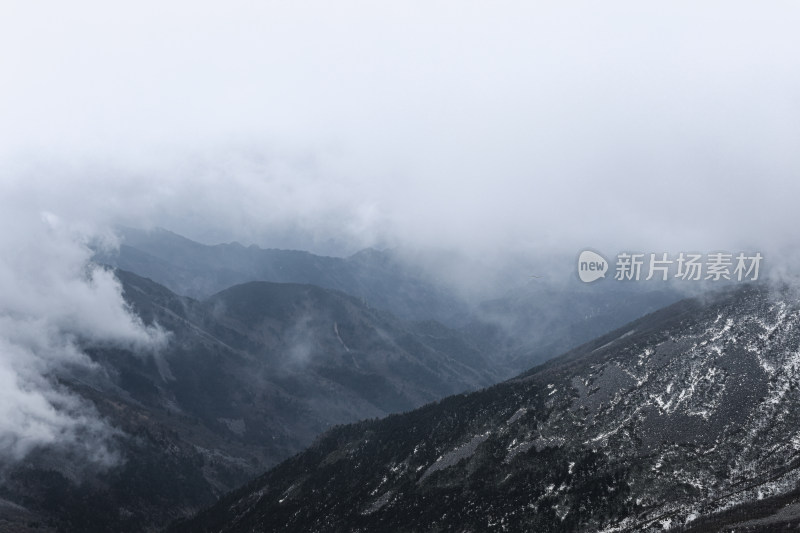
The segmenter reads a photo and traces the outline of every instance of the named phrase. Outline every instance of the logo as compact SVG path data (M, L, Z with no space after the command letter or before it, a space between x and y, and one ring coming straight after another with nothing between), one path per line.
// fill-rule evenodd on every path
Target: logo
M681 252L677 255L666 253L638 253L620 252L616 257L613 279L619 281L648 281L652 279L667 281L671 279L697 281L727 281L732 282L755 281L759 279L761 264L764 258L760 252L750 253L740 252L736 254L728 252L698 253ZM608 261L600 254L591 250L585 250L580 253L578 260L578 276L583 283L590 283L605 277L610 267Z
M607 260L599 254L590 250L585 250L580 253L578 260L578 273L580 280L586 283L592 282L604 277L609 267Z

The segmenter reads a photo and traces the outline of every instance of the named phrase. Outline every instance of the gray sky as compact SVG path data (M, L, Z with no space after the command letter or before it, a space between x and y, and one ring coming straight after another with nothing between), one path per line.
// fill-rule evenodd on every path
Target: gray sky
M795 30L800 8L789 2L669 2L171 2L5 2L0 23L0 118L0 164L5 198L87 223L159 224L198 239L349 251L368 244L441 246L495 253L508 249L581 248L663 250L756 248L792 242L800 162L800 34Z

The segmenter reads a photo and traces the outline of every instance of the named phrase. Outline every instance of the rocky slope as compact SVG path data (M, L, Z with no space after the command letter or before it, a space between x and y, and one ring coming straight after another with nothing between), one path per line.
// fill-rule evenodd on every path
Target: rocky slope
M172 531L244 532L249 531L460 531L603 531L780 531L800 524L800 303L789 289L774 290L748 285L705 300L686 300L648 315L514 379L479 392L453 396L406 414L334 428L308 448Z

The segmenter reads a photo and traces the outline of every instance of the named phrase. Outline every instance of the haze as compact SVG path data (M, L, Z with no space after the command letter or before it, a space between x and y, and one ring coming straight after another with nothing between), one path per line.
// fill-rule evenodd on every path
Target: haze
M397 3L144 2L123 6L101 2L55 3L10 2L0 18L0 84L0 164L3 202L34 212L48 211L92 234L119 223L140 227L159 225L204 242L237 241L341 255L366 246L400 246L457 250L478 254L577 252L582 247L660 251L784 248L793 243L798 167L800 72L795 4L730 2L649 4L634 3L418 2Z

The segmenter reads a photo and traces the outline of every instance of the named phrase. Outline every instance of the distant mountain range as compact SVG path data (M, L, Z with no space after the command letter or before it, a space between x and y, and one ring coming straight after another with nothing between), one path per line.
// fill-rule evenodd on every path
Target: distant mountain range
M518 403L530 395L528 412L537 409L536 424L544 424L549 400L565 402L577 393L563 387L540 402L533 377L496 386L475 395L445 397L490 386L679 298L674 290L654 290L649 286L563 286L534 282L489 301L469 304L424 271L388 252L365 250L347 258L323 257L300 251L268 250L234 244L205 246L164 230L142 231L124 228L119 254L97 255L96 260L114 267L132 311L149 324L157 324L170 333L169 345L155 356L109 346L83 346L98 366L93 370L65 369L52 379L86 400L118 431L112 445L124 460L109 470L92 469L56 445L38 449L22 463L3 465L0 492L0 531L121 531L158 531L174 520L189 517L319 439L311 449L266 474L271 487L302 478L315 485L318 465L300 475L293 465L323 448L333 450L322 466L336 466L326 487L347 490L343 502L398 510L393 527L413 527L397 518L407 511L397 488L375 494L386 499L376 503L362 498L359 488L342 480L362 430L379 433L388 426L394 436L370 452L370 466L382 465L386 454L403 454L394 445L419 447L418 472L430 471L423 480L458 471L431 466L434 448L449 462L448 447L484 450L479 434L467 435L482 420L496 420L495 404L481 401L511 387L524 387L503 402ZM305 515L299 511L285 523L288 530L359 530L336 502L334 514ZM250 484L201 516L223 529L240 527L229 513L231 498L253 498ZM282 509L238 504L245 524L260 524L262 510L283 517ZM296 501L313 514L316 505L334 505L313 490ZM579 349L533 372L542 376L584 353ZM375 481L361 470L354 478L368 487ZM327 529L317 520L324 515L339 529ZM391 414L410 411L428 403L422 410L374 421ZM496 481L487 462L485 483ZM201 522L189 522L182 530L191 530ZM312 493L315 504L301 503ZM369 419L353 427L341 425Z
M256 246L246 247L238 243L204 245L161 228L148 231L122 227L118 229L122 241L118 254L98 256L100 261L154 280L178 294L202 299L235 285L252 281L309 284L344 292L364 301L368 305L389 311L403 319L434 319L445 322L463 309L463 301L425 276L422 271L389 252L367 249L345 258L322 256L295 250L263 249Z
M399 257L395 252L366 249L346 258L320 256L303 251L267 249L235 243L212 245L201 244L161 228L146 231L132 228L118 228L122 242L118 254L98 256L97 260L151 279L178 294L202 299L234 285L254 281L309 284L341 291L360 299L368 306L390 312L402 319L417 321L434 320L461 331L484 352L491 355L495 366L502 367L507 378L683 297L673 285L625 284L586 285L578 282L554 285L545 281L521 280L519 286L486 302L468 302L440 279L448 277L446 272L439 273L439 280L425 269Z
M232 493L193 519L174 527L171 532L264 532L571 531L617 532L632 531L789 531L800 525L800 300L788 287L774 292L763 286L746 286L704 299L685 300L637 320L507 382L473 393L456 395L408 413L331 429L306 450Z
M156 323L172 333L168 347L156 357L108 347L85 347L100 369L57 376L62 384L93 403L106 420L123 432L115 442L126 462L108 471L74 474L78 458L61 456L56 446L31 455L24 463L6 468L0 494L0 531L35 531L153 531L175 518L192 513L311 443L315 436L334 425L408 410L447 395L484 386L500 379L483 355L457 332L431 321L416 323L401 320L343 293L310 285L252 282L231 287L202 301L176 295L163 286L129 272L117 271L127 301L146 323Z
M672 286L664 287L621 283L591 286L576 282L572 284L551 285L544 283L532 283L495 299L480 303L471 310L467 326L461 328L469 338L485 351L497 354L497 360L510 370L508 377L515 375L619 327L626 323L677 301L685 297Z

